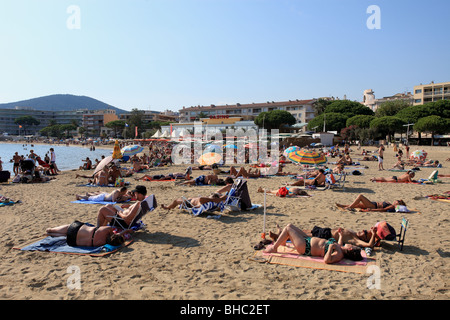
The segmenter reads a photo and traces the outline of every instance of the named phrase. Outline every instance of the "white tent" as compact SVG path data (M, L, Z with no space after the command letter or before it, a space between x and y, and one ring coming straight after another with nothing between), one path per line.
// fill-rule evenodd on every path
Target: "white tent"
M169 138L171 137L170 133L166 130L164 130L162 134L161 133L160 138Z
M159 129L152 137L153 138L160 138L161 137L161 133Z

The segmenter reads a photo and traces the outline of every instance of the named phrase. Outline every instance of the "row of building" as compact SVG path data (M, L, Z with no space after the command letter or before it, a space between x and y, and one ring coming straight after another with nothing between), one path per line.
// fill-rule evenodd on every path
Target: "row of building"
M314 103L317 99L300 100L296 99L287 101L268 101L263 103L233 104L184 107L177 112L169 111L162 112L142 110L144 123L154 121L163 121L174 122L170 125L161 128L170 132L177 129L187 129L192 130L195 121L201 121L203 125L216 129L258 129L253 120L262 112L277 110L283 110L292 114L297 121L293 128L304 131L308 122L315 117ZM87 109L71 111L44 111L23 107L17 107L13 109L0 109L0 133L4 132L14 135L24 134L14 120L22 116L29 115L38 120L40 124L29 128L27 134L34 134L51 123L66 124L76 123L85 128L88 134L98 136L105 134L109 134L111 130L105 126L109 121L120 120L127 121L132 113L117 114L114 109L98 110L93 111ZM414 86L414 92L400 93L392 96L376 99L374 91L370 89L364 91L362 104L375 111L383 102L395 100L402 100L412 105L416 105L450 98L450 82L440 83L432 83L425 85ZM333 96L325 99L334 100Z

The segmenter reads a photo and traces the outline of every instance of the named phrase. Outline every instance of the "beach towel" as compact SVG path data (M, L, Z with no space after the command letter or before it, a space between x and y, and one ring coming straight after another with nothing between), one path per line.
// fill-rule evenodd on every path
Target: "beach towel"
M378 264L375 257L368 258L364 250L360 251L364 259L361 261L355 261L344 259L337 263L333 264L327 264L323 261L323 257L315 257L299 255L289 242L285 246L280 246L277 253L265 253L261 250L256 252L254 255L254 259L249 259L261 262L265 262L271 264L277 264L290 266L337 271L364 274L369 266Z
M106 244L102 246L96 247L87 247L79 246L75 247L67 245L66 238L65 236L58 237L54 237L48 236L48 237L20 247L14 247L14 249L25 251L31 251L48 252L80 255L99 256L97 257L108 255L117 251L126 246L130 245L133 241L131 239L127 240L123 245L119 246L113 246Z
M71 203L75 203L80 204L80 203L85 204L104 204L102 205L111 204L116 204L117 202L108 201L104 201L86 200L74 200L76 201L71 201Z

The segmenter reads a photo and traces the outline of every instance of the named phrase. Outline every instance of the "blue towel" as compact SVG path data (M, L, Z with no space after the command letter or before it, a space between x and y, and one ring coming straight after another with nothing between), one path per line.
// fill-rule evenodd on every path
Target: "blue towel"
M92 204L105 204L103 205L110 204L116 204L116 202L108 201L101 201L85 200L77 200L75 201L71 201L71 203L75 203Z
M21 250L28 251L40 251L55 252L66 253L89 254L97 254L103 251L103 246L97 247L84 247L80 246L74 247L67 245L66 238L65 236L57 237L53 237L49 236L45 238L34 243L21 248Z

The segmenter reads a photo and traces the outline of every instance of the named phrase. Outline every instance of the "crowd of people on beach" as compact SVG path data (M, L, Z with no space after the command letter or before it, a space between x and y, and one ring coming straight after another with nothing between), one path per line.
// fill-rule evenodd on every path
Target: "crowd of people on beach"
M125 236L137 216L151 209L143 203L147 196L147 188L143 185L138 185L130 191L124 183L124 177L131 177L138 173L144 173L143 176L133 178L137 181L171 181L180 186L218 186L217 190L211 194L186 199L182 197L173 199L167 204L162 204L161 208L168 210L175 209L187 201L191 207L198 207L207 203L219 203L225 201L237 178L254 179L267 177L262 170L266 167L261 163L238 167L232 165L226 170L216 163L210 165L188 166L185 171L154 175L146 174L151 169L171 166L172 144L159 142L148 145L149 151L134 155L126 161L116 159L98 168L104 159L93 162L88 158L81 160L84 164L78 169L93 172L85 175L77 173L75 178L88 178L90 184L97 186L114 186L118 188L110 192L97 191L74 195L76 200L107 203L98 210L96 227L75 220L72 224L47 229L47 235L66 235L69 245L99 246L106 243L118 245L124 242ZM276 252L278 248L290 240L299 254L324 257L324 263L335 263L343 259L361 260L360 248L373 247L382 240L376 226L356 233L345 228L321 228L316 226L311 230L304 230L289 223L284 229L278 228L277 233L269 232L271 240L260 244L259 248L268 253ZM289 161L284 154L277 160L278 168L272 175L277 176L289 176L295 180L275 190L267 190L260 186L257 191L282 197L297 196L309 196L308 191L326 185L328 175L346 175L345 167L360 165L350 157L350 147L346 145L340 150L339 145L328 151L319 150L326 155L336 159L334 168L299 166L299 172L283 172L283 168ZM47 175L56 175L59 171L56 165L54 151L52 147L42 160L32 149L25 159L16 152L13 157L15 175L24 174L22 167L24 161L30 160L35 164L37 172L43 172ZM347 205L335 203L339 209L353 211L357 209L362 211L387 212L395 211L397 206L407 206L401 198L394 201L372 201L360 193L353 202ZM409 170L400 176L384 177L373 177L368 181L381 182L414 182L415 170ZM403 168L406 164L416 168L422 166L435 166L440 163L436 161L402 161L403 153L401 149L396 153L397 163L393 168ZM380 145L377 151L378 169L383 172L384 145ZM363 149L361 155L368 158L369 152ZM121 231L114 230L120 220ZM408 158L409 146L405 151ZM364 158L360 161L371 161ZM113 205L121 202L121 206Z

